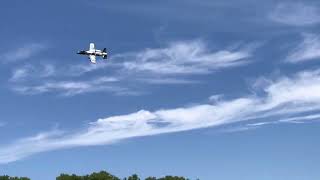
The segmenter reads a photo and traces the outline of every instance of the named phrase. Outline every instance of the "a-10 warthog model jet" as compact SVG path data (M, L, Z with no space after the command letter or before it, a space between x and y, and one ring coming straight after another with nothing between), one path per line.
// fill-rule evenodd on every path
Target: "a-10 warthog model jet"
M95 49L95 47L94 43L90 43L89 51L88 49L87 51L85 50L79 51L77 54L90 56L88 58L90 59L91 63L96 63L96 58L97 56L101 56L103 59L107 59L107 55L106 48L102 49L104 50L99 50Z

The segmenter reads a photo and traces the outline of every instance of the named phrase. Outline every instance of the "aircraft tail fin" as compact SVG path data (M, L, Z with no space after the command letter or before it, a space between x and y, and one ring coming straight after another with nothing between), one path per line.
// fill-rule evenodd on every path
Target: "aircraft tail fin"
M102 56L104 58L102 59L107 59L107 54L106 49L106 48L103 49L103 53L106 53L106 54Z

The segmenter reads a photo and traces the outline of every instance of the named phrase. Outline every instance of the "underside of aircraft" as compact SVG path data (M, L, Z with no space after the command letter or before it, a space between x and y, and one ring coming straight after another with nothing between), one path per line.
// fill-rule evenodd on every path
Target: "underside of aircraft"
M106 48L105 48L102 50L95 49L95 45L94 43L90 43L89 50L86 51L86 50L79 51L77 54L83 55L87 55L91 62L95 64L96 62L96 58L97 56L101 56L103 59L107 59L107 54L108 54L106 50Z

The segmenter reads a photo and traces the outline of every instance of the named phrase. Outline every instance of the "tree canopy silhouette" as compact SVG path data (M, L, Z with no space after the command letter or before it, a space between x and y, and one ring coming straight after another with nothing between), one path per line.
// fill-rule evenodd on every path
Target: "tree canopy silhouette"
M105 171L100 171L99 173L95 172L91 174L82 176L79 176L74 174L68 175L70 174L60 174L60 176L56 177L56 180L143 180L136 174L134 174L128 177L126 177L122 179L111 174ZM150 177L145 178L145 180L190 180L187 178L175 176L167 176L159 178L154 177L150 176ZM30 180L30 178L24 177L11 177L7 175L3 176L0 176L0 180Z
M66 174L61 174L58 178L57 176L56 180L121 180L121 179L105 171L102 171L98 173L93 173L89 175L82 176L78 176L74 174L70 175ZM148 177L144 179L146 180L190 180L187 178L175 176L166 176L164 177L159 178L153 177ZM136 174L134 174L130 176L122 179L123 180L143 180Z
M29 178L25 177L11 177L7 175L3 176L0 176L0 180L31 180Z

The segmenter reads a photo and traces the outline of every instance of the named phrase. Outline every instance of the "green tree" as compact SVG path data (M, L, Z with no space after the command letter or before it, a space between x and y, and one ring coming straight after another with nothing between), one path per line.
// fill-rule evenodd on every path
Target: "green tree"
M148 177L144 180L157 180L157 178L155 177Z
M25 177L11 177L7 175L3 175L5 176L0 176L0 180L31 180L29 178Z
M92 174L88 176L88 180L121 180L118 177L114 176L109 173L105 171L102 171L98 173L92 173Z
M157 179L160 180L189 180L187 178L175 176L166 176L162 178Z
M132 176L129 176L127 180L140 180L140 179L137 174L133 174Z
M72 175L65 174L61 174L60 176L55 179L58 180L120 180L119 178L110 174L105 171L102 171L98 173L93 173L89 175L82 176L78 176L74 174Z
M6 175L4 176L0 176L0 180L9 180L10 177Z
M60 176L55 179L58 180L83 180L81 176L77 176L74 174L70 175L66 174L61 174Z

